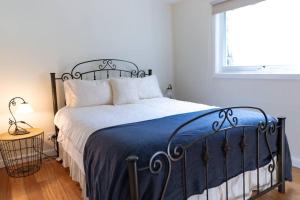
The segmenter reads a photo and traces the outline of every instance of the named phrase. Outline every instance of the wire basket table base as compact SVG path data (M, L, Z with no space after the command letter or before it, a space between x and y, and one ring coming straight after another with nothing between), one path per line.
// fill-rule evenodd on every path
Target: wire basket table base
M43 132L40 134L32 137L13 140L1 140L0 143L1 153L6 169L8 175L12 177L22 177L27 176L33 174L38 171L41 167L42 163L42 154L43 150L44 136Z

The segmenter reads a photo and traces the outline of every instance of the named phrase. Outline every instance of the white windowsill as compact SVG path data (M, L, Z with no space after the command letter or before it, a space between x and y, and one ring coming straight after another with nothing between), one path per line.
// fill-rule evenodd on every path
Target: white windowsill
M257 73L239 72L215 72L213 76L213 78L240 79L273 79L292 80L300 80L300 73L298 74L284 74L266 73Z

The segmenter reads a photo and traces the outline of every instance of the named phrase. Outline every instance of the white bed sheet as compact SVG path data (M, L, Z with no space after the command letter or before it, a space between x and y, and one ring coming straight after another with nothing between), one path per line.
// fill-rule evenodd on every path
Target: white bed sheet
M89 136L94 132L100 129L113 126L153 119L179 114L210 109L217 107L165 98L155 98L153 99L145 99L136 104L118 105L119 106L106 105L90 107L74 108L69 108L65 107L58 111L55 117L55 124L60 130L58 140L65 153L62 156L64 167L70 167L70 173L75 181L79 182L82 187L85 185L84 177L83 154L84 146ZM242 174L229 180L229 199L242 199ZM217 187L209 189L209 195L211 200L221 200L225 199L225 183ZM246 191L250 196L252 191L256 186L256 170L246 173ZM261 184L266 186L270 181L270 177L266 167L260 168ZM191 196L188 200L195 200L206 199L205 194ZM77 176L73 174L78 174Z
M118 125L142 121L165 117L167 116L210 109L216 107L205 105L165 98L154 98L150 99L140 100L139 103L133 104L115 105L105 105L89 107L73 108L65 107L59 110L55 117L54 122L61 132L60 132L58 140L63 141L65 137L69 139L77 150L82 153L87 140L90 135L97 130Z

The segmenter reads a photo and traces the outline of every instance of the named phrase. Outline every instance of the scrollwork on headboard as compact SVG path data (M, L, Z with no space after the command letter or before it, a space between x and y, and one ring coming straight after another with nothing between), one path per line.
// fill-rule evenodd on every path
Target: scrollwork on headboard
M127 76L128 77L144 77L147 75L151 75L152 71L148 70L147 74L144 70L139 69L139 67L134 63L129 61L117 59L100 59L96 60L93 60L82 62L76 65L72 68L71 72L64 73L59 77L55 80L59 79L65 81L63 80L76 79L83 79L83 76L92 75L93 79L96 80L97 78L97 74L106 73L106 78L110 78L110 72L118 72L118 76L121 77ZM83 68L88 66L90 70L82 70Z
M150 69L146 72L145 70L141 70L135 63L129 61L118 59L95 59L97 60L92 60L81 62L74 66L70 72L66 72L57 77L55 73L50 73L51 79L51 84L53 101L53 105L54 115L58 112L58 103L56 83L57 80L63 81L73 79L90 79L94 80L99 79L103 79L103 73L106 79L111 77L112 74L115 77L122 77L139 78L147 76L152 75L152 70ZM58 131L56 127L56 135ZM58 143L57 146L58 148Z

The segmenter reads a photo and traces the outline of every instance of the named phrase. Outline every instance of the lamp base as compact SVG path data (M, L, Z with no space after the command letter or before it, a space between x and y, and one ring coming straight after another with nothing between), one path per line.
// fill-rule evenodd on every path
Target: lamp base
M24 128L18 125L18 124L23 123L21 124L25 124L30 127L33 128L31 125L23 121L20 121L16 122L10 121L10 125L8 129L8 133L11 135L20 135L29 134L30 132Z
M30 132L23 128L17 127L19 128L16 128L14 132L9 132L9 134L14 135L20 135L29 134Z

